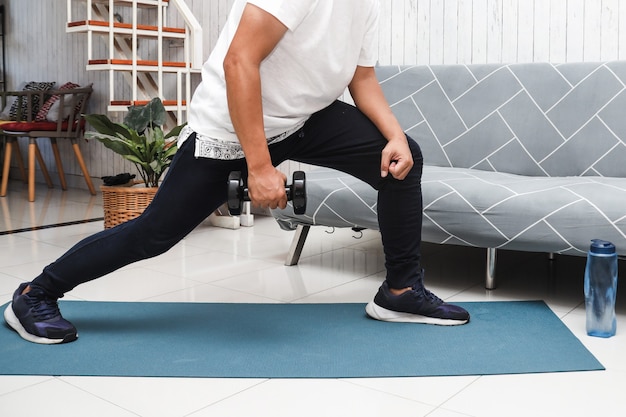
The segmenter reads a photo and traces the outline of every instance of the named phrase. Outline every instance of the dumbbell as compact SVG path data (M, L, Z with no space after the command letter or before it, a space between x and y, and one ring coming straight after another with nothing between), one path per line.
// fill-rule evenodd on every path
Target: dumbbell
M243 201L250 201L248 189L244 184L240 171L234 171L229 174L228 185L228 197L227 204L230 215L240 215L242 210ZM295 214L304 214L306 210L306 186L305 173L302 171L297 171L293 173L292 184L284 188L287 196L287 200L292 201Z

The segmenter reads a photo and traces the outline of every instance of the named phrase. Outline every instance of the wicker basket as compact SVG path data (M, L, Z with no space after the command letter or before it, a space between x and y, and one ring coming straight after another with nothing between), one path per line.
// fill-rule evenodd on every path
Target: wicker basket
M100 186L103 198L104 220L104 225L105 229L111 228L137 217L142 213L152 200L158 189L157 187L151 188L147 188L135 186L128 187L124 186Z

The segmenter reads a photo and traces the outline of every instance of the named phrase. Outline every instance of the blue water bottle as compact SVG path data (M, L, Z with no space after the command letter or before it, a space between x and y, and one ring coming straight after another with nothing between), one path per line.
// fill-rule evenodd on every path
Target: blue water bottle
M610 242L598 239L593 239L587 257L584 281L584 287L586 311L586 330L588 335L607 338L616 335L616 326L615 305L617 286L617 272L618 266L616 250L615 246Z

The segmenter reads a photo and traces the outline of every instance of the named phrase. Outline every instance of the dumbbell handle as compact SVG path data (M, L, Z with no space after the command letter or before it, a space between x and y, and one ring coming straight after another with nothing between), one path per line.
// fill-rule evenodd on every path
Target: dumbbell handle
M244 201L251 201L249 196L249 192L248 187L243 187L242 190L241 200ZM292 200L292 196L291 195L292 191L291 186L287 186L285 187L285 191L287 198L288 201Z
M293 173L293 181L291 185L285 187L285 192L288 200L293 201L294 214L304 214L306 210L306 198L305 173L301 171L297 171ZM234 215L240 214L241 208L241 202L250 200L248 188L244 186L243 181L239 172L232 172L229 178L228 204L230 213Z

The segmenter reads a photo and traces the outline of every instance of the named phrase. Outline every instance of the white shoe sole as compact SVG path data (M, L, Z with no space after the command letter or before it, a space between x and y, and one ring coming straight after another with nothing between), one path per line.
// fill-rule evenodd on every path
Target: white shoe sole
M64 339L52 339L36 336L31 334L27 332L21 324L19 320L16 316L12 308L12 302L7 307L4 312L4 317L7 324L12 328L24 339L31 342L41 344L59 344L64 342Z
M447 326L453 326L466 324L469 320L464 320L446 319L430 317L411 313L400 312L389 310L379 306L373 302L367 303L366 310L368 316L377 320L391 322L401 322L410 323L427 324Z

